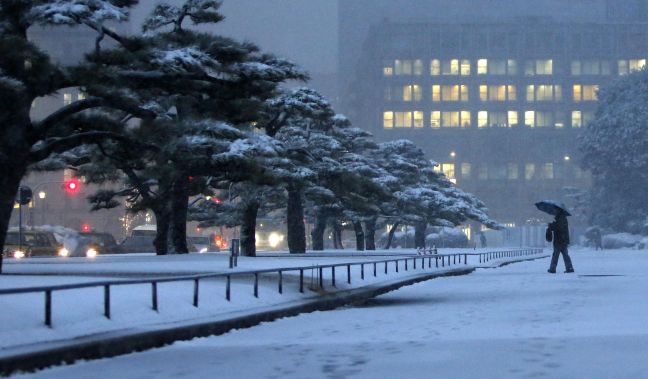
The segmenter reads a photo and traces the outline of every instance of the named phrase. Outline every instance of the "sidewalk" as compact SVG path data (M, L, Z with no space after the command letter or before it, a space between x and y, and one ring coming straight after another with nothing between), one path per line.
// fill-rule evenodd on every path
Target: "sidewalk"
M5 311L0 314L0 365L5 373L21 367L42 367L60 362L109 356L163 345L178 340L223 333L235 328L248 327L259 323L310 311L330 309L381 294L415 282L448 275L463 275L471 272L480 265L470 261L469 265L458 265L448 268L410 268L405 272L403 266L398 274L391 266L386 276L381 268L374 278L372 272L367 272L364 280L360 280L359 268L352 273L353 280L351 286L340 277L335 288L331 287L330 277L326 275L324 290L317 288L317 280L309 275L306 279L308 288L302 295L298 290L298 278L294 274L285 274L283 295L278 293L276 274L261 277L259 298L253 297L251 281L242 279L232 283L232 302L225 301L222 280L212 280L200 285L200 306L196 309L192 304L192 282L160 284L160 312L153 312L150 307L150 287L140 285L117 287L112 290L113 307L111 320L103 318L101 288L76 290L56 295L53 301L53 329L44 327L42 317L42 294L0 296L0 304ZM315 263L310 257L288 258L244 258L238 265L245 268L292 267ZM319 264L361 261L368 262L385 258L363 257L354 259L343 257L328 258L316 257ZM187 266L195 267L206 262L203 258L188 257ZM491 261L493 267L512 262L511 258ZM97 262L92 267L95 273L104 272L101 263ZM106 265L113 271L116 263L111 259ZM120 272L133 273L133 267ZM177 264L177 256L170 260ZM39 277L34 281L41 282L43 278ZM169 262L157 263L168 266ZM71 277L56 277L67 280Z

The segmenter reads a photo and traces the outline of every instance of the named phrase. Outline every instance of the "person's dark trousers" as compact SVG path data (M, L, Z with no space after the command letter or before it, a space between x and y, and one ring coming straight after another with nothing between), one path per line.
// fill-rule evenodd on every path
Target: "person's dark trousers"
M571 259L568 253L567 244L562 246L554 246L554 250L549 270L555 272L558 262L559 256L562 252L565 267L567 271L573 271L573 267Z

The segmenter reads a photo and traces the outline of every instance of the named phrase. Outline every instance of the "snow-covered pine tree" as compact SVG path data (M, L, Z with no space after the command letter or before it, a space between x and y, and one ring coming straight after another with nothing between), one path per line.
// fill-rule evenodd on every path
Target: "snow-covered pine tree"
M151 112L126 99L117 99L89 97L64 106L39 120L33 120L30 115L31 105L35 99L51 95L64 88L83 86L87 77L77 74L74 69L63 67L53 62L48 55L28 40L28 30L38 24L47 25L84 25L99 31L98 40L106 28L102 25L106 20L122 21L128 18L127 9L138 2L134 0L59 0L55 1L35 0L2 0L0 5L0 95L3 100L0 106L0 122L3 126L0 130L0 164L4 171L0 178L0 248L4 243L16 192L30 165L37 163L54 153L63 152L87 142L92 142L114 137L111 133L95 129L100 125L86 125L79 129L64 128L61 124L72 116L91 108L106 107L126 109L140 117L151 117Z
M599 94L599 105L594 120L585 127L579 141L583 168L592 172L593 184L590 194L590 205L589 220L591 224L600 226L621 232L639 233L643 229L648 213L648 147L648 70L644 69L623 77L607 86L601 88Z

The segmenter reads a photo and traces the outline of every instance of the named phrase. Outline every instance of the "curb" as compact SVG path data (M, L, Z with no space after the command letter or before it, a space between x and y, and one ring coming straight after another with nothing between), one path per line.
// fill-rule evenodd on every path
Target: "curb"
M190 340L195 338L221 335L235 329L248 328L262 323L310 312L330 310L370 299L406 286L441 277L460 276L470 274L478 268L487 267L458 268L442 272L423 274L402 280L397 279L387 284L377 284L361 288L346 290L324 296L308 302L223 320L198 323L142 332L124 332L124 334L105 338L97 338L87 341L80 341L84 338L73 339L45 349L0 357L0 375L7 376L17 372L29 372L60 364L70 364L78 360L85 360L105 358L166 346L177 341ZM498 267L508 264L545 258L546 256L523 259L510 262L505 262L494 267Z

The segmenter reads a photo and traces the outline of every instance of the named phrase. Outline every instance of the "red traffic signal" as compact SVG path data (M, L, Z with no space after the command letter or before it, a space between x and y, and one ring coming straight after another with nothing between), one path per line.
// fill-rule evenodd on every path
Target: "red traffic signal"
M72 179L65 182L64 185L65 190L70 194L74 194L77 193L80 187L80 183L78 179Z
M82 226L82 232L86 233L90 232L90 225L86 223L85 222Z

